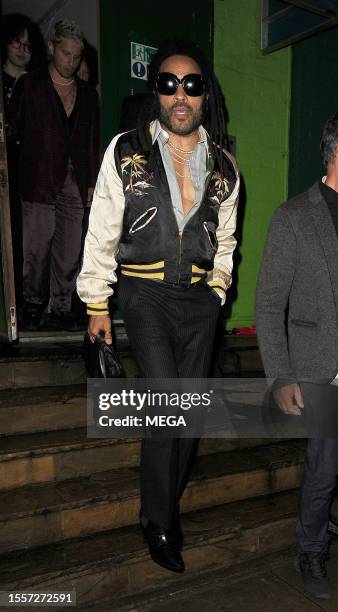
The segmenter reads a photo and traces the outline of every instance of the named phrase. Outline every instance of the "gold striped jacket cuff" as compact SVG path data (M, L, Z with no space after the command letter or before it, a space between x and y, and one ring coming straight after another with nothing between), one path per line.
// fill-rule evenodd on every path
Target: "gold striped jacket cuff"
M225 300L226 295L226 291L220 287L212 287L212 290L217 293L219 297L223 300Z
M232 277L222 272L221 275L217 275L217 277L210 280L206 283L218 294L221 299L225 301L227 289L230 287L232 281Z
M109 313L108 305L108 301L106 301L101 303L97 303L87 304L87 314L90 315L108 315Z

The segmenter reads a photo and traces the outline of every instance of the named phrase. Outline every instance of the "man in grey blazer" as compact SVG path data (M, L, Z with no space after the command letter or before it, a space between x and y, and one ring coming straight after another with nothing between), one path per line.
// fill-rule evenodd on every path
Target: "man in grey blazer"
M307 447L297 527L297 538L300 549L295 568L301 572L306 592L316 597L327 598L331 596L326 571L329 541L328 528L330 509L338 472L338 427L336 422L338 411L338 178L338 112L324 126L321 142L322 159L327 174L307 191L291 199L276 210L269 229L258 282L256 301L256 316L258 340L266 374L271 383L274 400L284 413L296 417L303 414L312 427Z

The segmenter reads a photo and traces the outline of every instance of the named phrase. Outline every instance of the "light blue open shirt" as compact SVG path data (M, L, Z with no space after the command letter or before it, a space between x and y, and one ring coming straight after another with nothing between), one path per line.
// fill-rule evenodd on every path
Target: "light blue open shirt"
M192 182L195 192L195 199L193 205L186 215L183 210L181 194L176 177L175 170L168 144L169 136L167 132L162 128L157 118L152 124L152 143L158 142L170 190L172 204L179 230L182 231L189 219L193 216L200 206L205 186L206 180L211 170L208 163L209 159L209 153L207 139L207 134L203 126L199 126L199 140L190 158L189 167Z

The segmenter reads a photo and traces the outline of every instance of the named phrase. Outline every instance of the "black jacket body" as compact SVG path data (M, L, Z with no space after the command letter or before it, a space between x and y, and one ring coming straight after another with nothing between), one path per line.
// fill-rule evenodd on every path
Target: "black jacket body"
M42 70L23 75L16 83L8 110L9 138L20 140L20 159L19 164L20 186L20 195L22 200L50 204L62 187L67 173L68 159L72 161L83 204L87 205L88 188L94 188L99 168L99 134L98 97L96 91L84 81L77 78L77 98L72 115L71 120L68 119L58 95L55 90L48 70Z

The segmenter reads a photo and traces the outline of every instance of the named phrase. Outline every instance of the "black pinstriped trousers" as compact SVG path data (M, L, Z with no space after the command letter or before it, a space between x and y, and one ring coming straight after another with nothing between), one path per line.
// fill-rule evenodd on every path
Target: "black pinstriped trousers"
M171 286L161 282L122 276L119 285L118 297L126 328L133 352L143 376L150 378L199 378L208 377L215 333L221 302L203 282L187 287ZM142 513L146 518L169 530L178 511L179 501L187 482L192 464L196 454L198 443L197 439L162 439L142 439L141 456L141 503Z

